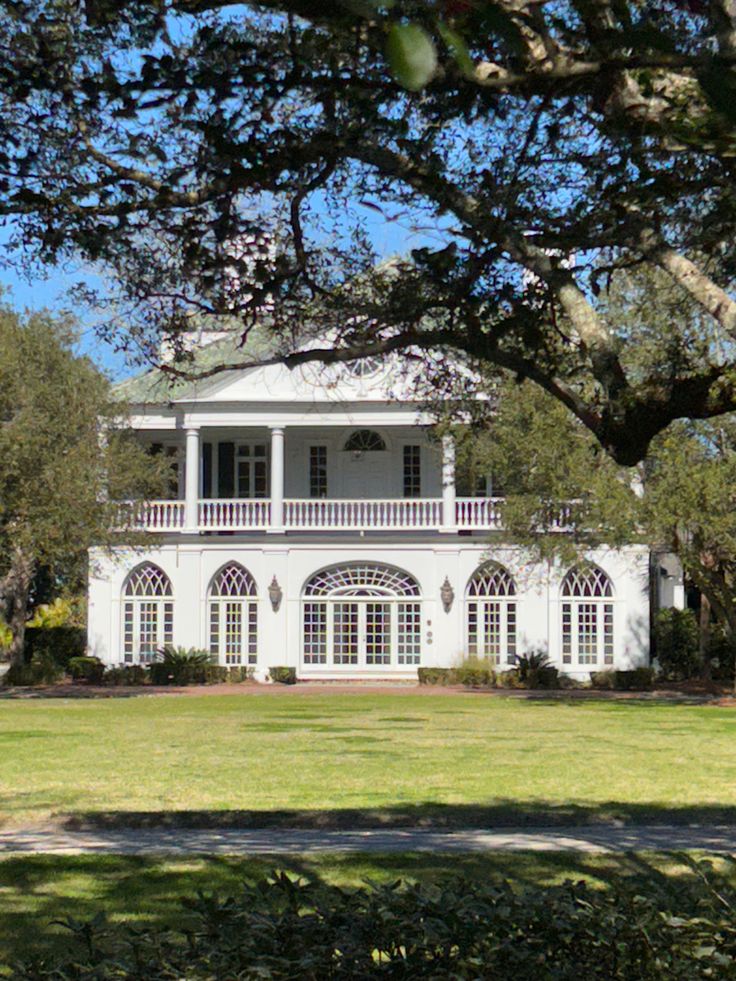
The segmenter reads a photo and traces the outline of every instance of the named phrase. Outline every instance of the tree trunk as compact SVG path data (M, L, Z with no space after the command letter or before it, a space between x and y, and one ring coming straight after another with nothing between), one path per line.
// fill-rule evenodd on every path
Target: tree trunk
M700 611L699 618L699 651L701 666L701 676L704 681L711 681L711 675L710 652L709 653L711 628L711 604L709 598L703 593L701 593Z
M19 548L13 554L9 571L0 583L0 600L6 622L11 632L11 644L8 652L11 663L19 663L23 660L24 641L28 607L29 592L33 576L34 564Z

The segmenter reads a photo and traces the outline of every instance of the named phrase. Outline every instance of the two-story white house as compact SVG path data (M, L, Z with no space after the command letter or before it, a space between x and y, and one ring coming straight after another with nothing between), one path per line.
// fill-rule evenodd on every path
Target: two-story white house
M151 549L92 554L89 590L89 651L109 664L147 663L164 643L209 649L222 664L253 666L256 677L266 677L269 666L290 665L302 679L415 679L418 666L450 666L466 654L490 656L502 669L527 650L543 648L563 671L579 678L608 667L627 668L649 663L650 553L644 545L596 550L578 567L530 563L522 550L505 542L491 486L478 496L461 496L456 486L453 441L433 439L418 402L397 392L396 372L391 365L365 359L347 368L269 366L228 372L194 383L170 383L155 369L119 385L119 392L133 408L132 424L143 441L172 457L172 499L143 502L137 522L151 533ZM227 342L215 341L200 352L200 366L219 359Z

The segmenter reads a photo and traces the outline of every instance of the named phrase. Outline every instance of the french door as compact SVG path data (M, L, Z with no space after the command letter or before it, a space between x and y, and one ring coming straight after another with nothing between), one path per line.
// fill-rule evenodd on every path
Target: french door
M334 602L332 612L332 639L333 661L335 665L363 665L368 666L387 665L391 663L393 625L392 610L394 604L384 601L364 601L347 600Z
M331 599L325 602L307 602L304 607L304 636L303 659L305 666L332 666L340 668L364 668L399 667L419 664L421 643L421 606L416 600L407 602L371 597L366 598L347 597Z

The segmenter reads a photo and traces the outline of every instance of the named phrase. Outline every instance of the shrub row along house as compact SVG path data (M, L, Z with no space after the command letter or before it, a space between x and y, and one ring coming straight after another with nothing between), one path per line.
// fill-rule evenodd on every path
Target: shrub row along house
M152 370L117 387L133 411L132 424L142 440L172 459L171 499L141 502L134 523L151 532L151 548L92 554L89 594L89 652L109 664L149 663L164 643L208 649L224 665L252 666L256 677L265 677L270 666L292 665L300 678L416 678L417 667L450 666L469 653L491 658L501 670L522 653L542 647L561 670L580 679L605 668L628 669L649 663L651 554L644 545L594 550L580 565L530 564L521 549L505 542L491 482L469 494L457 487L452 439L433 440L418 402L396 391L395 372L379 361L363 360L345 368L269 366L232 371L196 382L170 384L160 371ZM200 367L233 353L221 337L199 348ZM656 583L673 584L657 568Z

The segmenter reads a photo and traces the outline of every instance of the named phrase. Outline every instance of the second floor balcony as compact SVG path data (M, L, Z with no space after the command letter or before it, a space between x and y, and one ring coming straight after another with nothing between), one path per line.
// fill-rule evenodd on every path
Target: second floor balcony
M186 502L182 500L164 500L140 502L133 507L133 526L139 529L162 533L172 532L275 531L408 531L421 530L454 532L459 530L488 531L501 529L500 509L503 499L473 497L446 502L443 498L406 499L284 499L281 503L281 522L274 524L272 501L268 499L239 500L229 499L201 499L197 500L196 523L190 525L187 520Z

